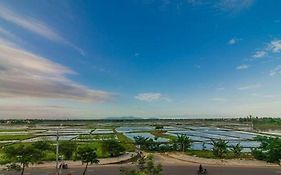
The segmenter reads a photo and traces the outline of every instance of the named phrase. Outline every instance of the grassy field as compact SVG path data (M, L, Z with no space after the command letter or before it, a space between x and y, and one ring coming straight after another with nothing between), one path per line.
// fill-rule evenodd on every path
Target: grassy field
M189 150L185 153L188 155L190 155L204 158L217 159L222 159L217 157L213 154L213 152L209 150ZM252 155L249 153L241 153L240 159L245 159L250 160L254 159ZM227 159L233 159L238 158L231 152L229 152L222 158Z
M32 137L32 135L28 134L26 135L0 135L0 141L16 140L22 140L27 139Z
M111 139L115 139L115 134L93 134L91 135L80 135L79 134L78 139L93 140L104 140Z
M271 130L281 130L281 119L261 119L259 120L254 120L253 123L253 128L256 130L266 131Z
M131 152L135 151L135 146L132 140L128 138L121 133L116 133L118 139L124 147L125 147L126 151Z
M166 131L158 130L153 130L155 131L150 131L150 133L157 137L160 137L165 138L171 140L175 139L177 137L170 135L166 134Z

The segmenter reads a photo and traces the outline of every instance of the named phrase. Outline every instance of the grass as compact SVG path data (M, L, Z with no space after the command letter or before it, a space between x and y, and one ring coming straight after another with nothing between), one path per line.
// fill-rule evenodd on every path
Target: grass
M131 152L135 151L135 146L132 140L128 138L121 133L116 133L118 139L124 147L125 147L126 151Z
M0 133L3 132L24 132L29 130L26 129L0 129Z
M93 140L104 140L111 139L115 139L115 134L97 134L93 135L79 135L78 139Z
M0 135L0 141L4 141L15 140L24 140L32 137L32 135L28 134L26 135Z
M159 137L164 138L171 140L175 139L177 137L170 135L166 134L167 131L159 130L153 130L155 131L151 131L149 132L155 136L155 137Z
M216 159L222 159L220 158L215 156L212 151L208 150L189 150L185 153L188 155L195 156L203 158ZM232 152L228 152L228 153L224 155L223 159L238 159L236 158L251 160L253 159L253 156L249 153L241 153L241 156L240 157L236 157Z
M253 122L253 125L254 129L259 130L265 131L270 130L280 130L281 128L281 119L269 118L263 118L261 119L255 119L251 122Z

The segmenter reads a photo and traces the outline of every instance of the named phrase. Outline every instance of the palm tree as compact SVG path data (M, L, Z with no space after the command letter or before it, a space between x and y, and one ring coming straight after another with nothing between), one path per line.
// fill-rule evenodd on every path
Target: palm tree
M238 144L231 146L231 149L234 154L236 157L240 157L242 150L243 149L241 145L240 144L239 142Z
M134 137L135 143L137 145L142 149L146 147L147 142L149 139L149 138L141 136L136 136L138 137Z
M191 146L192 140L187 136L183 134L178 134L176 140L175 138L174 142L176 145L180 145L180 150L184 152Z
M213 154L218 157L221 158L225 155L223 154L226 154L228 150L227 151L227 147L228 141L226 141L222 139L212 139L213 150Z
M86 163L85 169L84 170L83 175L85 175L87 170L88 166L89 163L93 164L94 162L95 164L99 163L99 160L97 158L96 150L88 146L84 146L82 147L78 147L78 149L77 153L79 160L80 158L83 164Z

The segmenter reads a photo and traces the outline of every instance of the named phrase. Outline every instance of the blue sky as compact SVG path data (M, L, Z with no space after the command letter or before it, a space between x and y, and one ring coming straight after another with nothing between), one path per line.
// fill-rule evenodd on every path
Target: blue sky
M204 1L198 0L135 0L113 1L78 1L32 0L21 1L12 0L0 2L0 118L100 118L116 116L167 117L242 117L250 114L259 116L280 117L281 113L281 24L281 1L233 0Z

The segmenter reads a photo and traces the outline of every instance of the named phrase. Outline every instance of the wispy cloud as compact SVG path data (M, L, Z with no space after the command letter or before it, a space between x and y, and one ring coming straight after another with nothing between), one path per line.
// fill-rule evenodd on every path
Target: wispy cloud
M135 96L135 99L142 101L150 102L155 101L170 101L170 99L164 96L160 93L157 93L152 92L148 93L141 93Z
M233 11L239 11L250 7L254 2L254 0L220 0L214 5L218 8L222 10Z
M268 45L268 48L267 49L274 53L279 53L281 50L281 40L275 39L276 40L272 40Z
M267 98L272 98L276 97L276 95L268 94L264 94L252 93L251 95L256 97Z
M275 68L270 71L270 76L281 75L281 65L277 65Z
M236 67L237 70L242 70L250 68L249 67L249 66L245 64L242 64Z
M85 52L80 48L72 43L65 39L52 28L43 22L35 18L31 17L29 17L19 14L0 4L0 18L16 25L20 27L30 31L47 39L52 41L66 45L71 47L77 51L82 55L85 56Z
M228 42L229 45L232 45L237 44L238 40L239 39L233 38L231 38Z
M64 66L51 61L48 59L24 50L19 48L14 48L4 43L0 43L0 98L13 98L22 97L39 98L62 99L69 99L82 101L97 102L108 100L112 95L108 92L91 89L72 81L65 76L71 74L75 74L75 72L68 68Z
M254 58L261 58L267 55L267 52L265 51L257 51L251 56Z
M259 84L255 84L243 86L238 88L238 90L246 90L257 89L261 87L261 84L257 83Z

